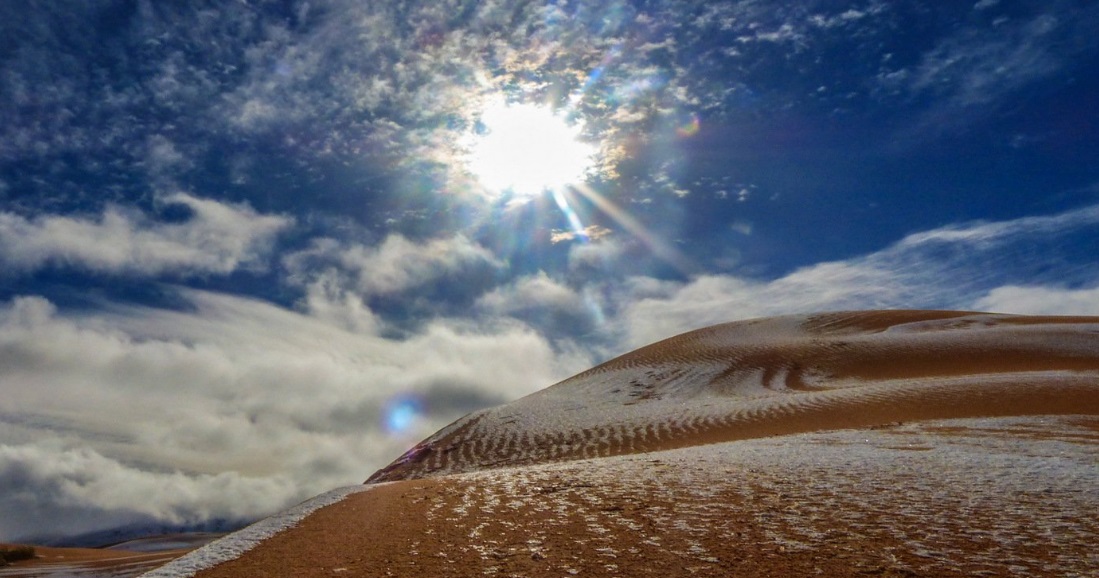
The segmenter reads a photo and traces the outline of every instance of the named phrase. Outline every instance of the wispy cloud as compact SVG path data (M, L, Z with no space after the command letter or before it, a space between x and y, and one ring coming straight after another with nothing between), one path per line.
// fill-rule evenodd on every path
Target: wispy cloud
M177 193L164 197L163 203L180 205L192 212L190 217L179 223L158 222L136 211L115 206L109 207L99 216L88 218L47 215L28 218L12 213L0 212L0 262L10 270L29 272L48 267L70 267L98 272L150 276L154 275L183 276L198 274L227 274L241 268L263 268L276 236L292 225L293 219L284 216L262 215L245 205L233 205Z
M879 76L880 88L894 92L903 99L926 103L903 137L963 129L985 118L1022 90L1038 87L1050 79L1078 65L1080 55L1093 49L1090 39L1099 20L1099 7L1072 3L1048 3L1041 11L1028 14L998 14L999 7L996 2L978 2L973 6L977 14L975 20L942 38L923 52L917 62L894 67L896 62L886 61Z
M926 54L910 78L910 89L918 93L927 91L945 95L950 106L967 107L988 103L1017 88L1057 72L1063 64L1061 56L1057 54L1050 40L1069 32L1066 27L1056 16L1044 14L1024 22L1007 22L994 29L981 31L969 28L942 43Z

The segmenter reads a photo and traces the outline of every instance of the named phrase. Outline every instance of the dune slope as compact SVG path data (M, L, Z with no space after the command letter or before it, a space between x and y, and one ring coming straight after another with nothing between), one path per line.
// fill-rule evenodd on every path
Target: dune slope
M279 532L263 530L248 548L216 543L149 576L400 576L455 575L516 576L822 575L833 576L1089 576L1099 574L1099 524L1092 513L1099 510L1099 318L1010 316L967 312L887 311L792 316L731 323L687 333L634 351L515 402L471 414L435 434L371 477L366 486L308 506Z

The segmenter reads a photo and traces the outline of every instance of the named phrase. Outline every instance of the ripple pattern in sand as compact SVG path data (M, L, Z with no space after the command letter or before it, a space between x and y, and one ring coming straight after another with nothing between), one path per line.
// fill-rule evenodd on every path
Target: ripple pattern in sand
M757 437L932 419L990 416L1076 413L1099 414L1099 335L1093 318L1020 318L983 314L924 312L867 312L770 319L722 325L682 335L625 355L542 391L502 407L476 412L422 443L369 481L408 479L501 467L612 456Z

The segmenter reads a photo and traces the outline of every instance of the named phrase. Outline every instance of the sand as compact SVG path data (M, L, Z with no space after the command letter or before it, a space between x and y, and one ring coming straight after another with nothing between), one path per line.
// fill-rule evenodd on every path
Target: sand
M1099 318L1006 316L963 312L903 311L790 316L722 325L678 336L625 355L508 405L473 413L432 436L369 480L367 488L315 509L244 553L213 561L196 576L729 576L1091 576L1099 574L1099 521ZM168 565L159 576L193 575Z
M924 419L1099 412L1095 378L1099 368L1099 325L1094 318L1022 317L927 311L902 311L796 316L725 324L681 335L637 350L510 404L471 414L422 443L369 481L395 480L478 470L486 468L652 451L724 441Z
M114 577L135 576L163 565L182 556L194 548L145 552L111 549L89 548L59 548L40 546L35 546L36 559L16 562L9 566L0 568L0 578L21 578L44 577L74 578L81 577ZM0 544L0 546L15 546L10 544Z

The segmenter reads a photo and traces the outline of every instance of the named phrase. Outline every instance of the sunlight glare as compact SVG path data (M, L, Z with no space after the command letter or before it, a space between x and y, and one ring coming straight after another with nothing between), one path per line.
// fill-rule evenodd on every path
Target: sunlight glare
M558 190L567 185L582 183L595 157L596 147L579 139L583 127L578 123L572 125L548 108L531 104L508 104L502 101L496 101L486 107L482 115L485 132L474 136L471 144L468 168L484 187L496 193L502 193L509 190L517 196L531 197L546 191Z

